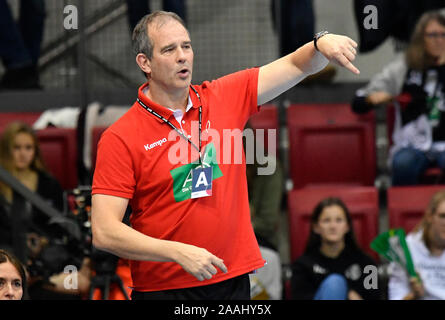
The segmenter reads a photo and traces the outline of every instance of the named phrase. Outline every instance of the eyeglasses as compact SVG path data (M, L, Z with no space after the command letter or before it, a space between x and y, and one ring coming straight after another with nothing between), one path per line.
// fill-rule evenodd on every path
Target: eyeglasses
M428 33L425 33L425 37L432 39L445 38L445 32L432 32Z

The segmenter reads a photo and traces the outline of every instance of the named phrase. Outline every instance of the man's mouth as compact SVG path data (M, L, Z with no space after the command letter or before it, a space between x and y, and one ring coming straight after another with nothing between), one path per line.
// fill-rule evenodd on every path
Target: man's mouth
M189 69L185 68L181 69L178 73L179 74L182 76L184 76L184 77L189 75L190 73Z

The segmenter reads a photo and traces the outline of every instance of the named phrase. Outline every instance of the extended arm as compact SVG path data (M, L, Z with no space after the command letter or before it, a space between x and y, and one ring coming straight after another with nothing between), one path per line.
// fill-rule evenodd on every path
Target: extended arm
M317 40L317 46L320 52L315 49L313 42L308 43L290 54L272 62L260 68L258 83L258 105L266 103L294 86L308 76L318 72L324 68L331 61L336 63L346 68L355 74L359 74L359 70L351 63L355 58L357 43L351 39L345 36L332 34L328 34Z

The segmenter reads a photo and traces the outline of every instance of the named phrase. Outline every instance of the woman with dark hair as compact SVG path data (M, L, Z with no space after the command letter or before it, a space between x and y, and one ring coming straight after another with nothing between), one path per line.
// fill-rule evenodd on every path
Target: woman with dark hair
M411 253L415 269L419 277L415 277L409 278L405 270L395 263L391 263L390 268L390 275L388 287L389 291L388 296L390 300L415 300L419 299L428 300L445 300L445 189L434 194L430 201L422 220L407 237L406 241Z
M292 264L292 298L300 300L345 300L380 299L380 289L365 288L365 267L370 265L376 266L375 261L361 250L355 240L352 223L348 208L339 198L330 197L323 200L316 206L311 216L311 230L304 254Z
M395 108L395 116L394 129L392 137L393 145L390 150L389 162L392 168L392 185L414 185L419 182L419 178L430 166L439 166L443 171L445 167L445 17L438 12L428 12L423 14L417 23L410 42L405 54L389 64L364 87L358 89L352 102L352 109L358 113L365 113L377 106L392 103Z
M23 300L26 295L27 284L26 273L24 268L20 261L12 254L4 250L0 249L0 300Z

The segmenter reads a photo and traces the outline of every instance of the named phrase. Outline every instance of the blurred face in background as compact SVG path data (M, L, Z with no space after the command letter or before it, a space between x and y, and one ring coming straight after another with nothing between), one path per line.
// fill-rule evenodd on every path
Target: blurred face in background
M340 243L344 241L345 234L349 231L349 227L345 212L343 210L340 206L336 205L332 205L324 208L317 222L314 226L314 232L320 235L322 242L330 244L335 244Z
M25 170L30 168L35 156L35 146L33 137L27 133L18 133L15 137L12 146L12 155L14 163L15 169L20 170Z
M23 286L20 274L12 263L8 261L0 264L0 300L21 300L23 293Z
M438 206L436 210L428 219L430 226L430 236L436 245L445 248L445 201L442 201Z
M434 57L439 57L445 55L445 27L435 20L430 20L432 21L428 22L425 28L424 36L425 46L426 52L430 55Z

